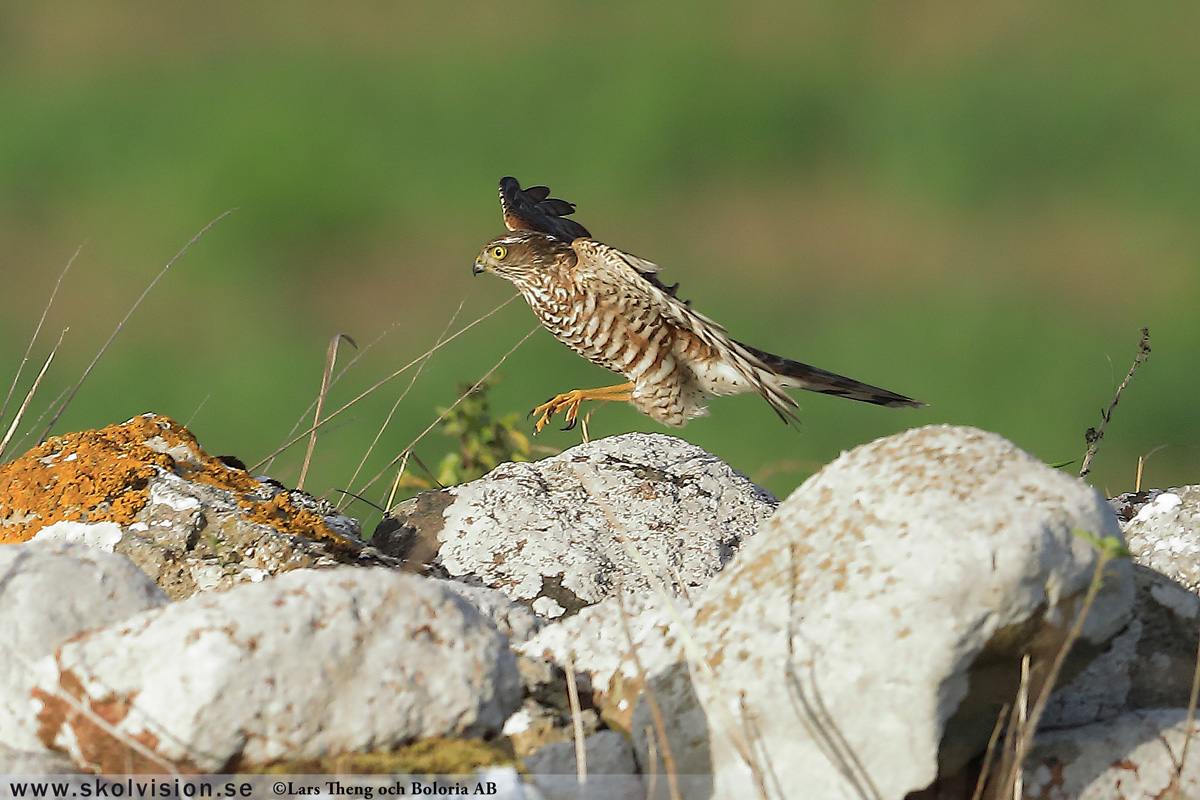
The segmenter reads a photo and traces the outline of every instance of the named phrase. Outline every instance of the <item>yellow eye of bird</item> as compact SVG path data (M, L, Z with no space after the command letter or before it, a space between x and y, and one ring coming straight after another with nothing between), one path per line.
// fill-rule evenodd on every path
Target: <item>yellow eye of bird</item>
M491 249L491 254L495 259L500 260L506 256L507 252L506 248L502 246L496 246Z

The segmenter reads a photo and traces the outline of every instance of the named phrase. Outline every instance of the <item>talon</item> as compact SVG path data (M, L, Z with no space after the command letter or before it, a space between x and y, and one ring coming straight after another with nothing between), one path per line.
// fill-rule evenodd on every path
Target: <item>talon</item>
M577 427L579 411L581 403L590 400L599 400L603 402L621 401L630 400L632 385L628 383L595 390L576 390L551 397L544 403L533 409L527 414L527 418L536 414L541 413L534 425L535 433L540 433L559 411L563 411L566 425L562 430L569 431ZM587 421L585 417L583 424L586 437Z

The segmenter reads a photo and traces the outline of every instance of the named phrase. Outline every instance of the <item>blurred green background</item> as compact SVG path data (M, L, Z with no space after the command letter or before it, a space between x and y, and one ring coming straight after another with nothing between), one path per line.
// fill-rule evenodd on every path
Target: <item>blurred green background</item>
M506 173L579 204L578 217L598 238L658 262L698 308L753 345L920 398L929 408L897 412L802 392L802 430L786 429L758 397L722 398L680 433L783 495L845 448L913 426L947 421L997 431L1051 463L1076 459L1135 354L1139 326L1149 326L1154 354L1122 398L1090 479L1108 494L1132 489L1139 456L1146 456L1145 486L1196 483L1200 449L1200 301L1200 7L1193 2L785 2L448 2L434 3L7 2L0 9L0 374L7 389L60 270L82 243L32 357L37 367L64 326L71 328L21 431L73 383L156 272L209 220L234 207L168 273L125 327L54 429L58 433L113 423L149 410L187 422L208 450L256 462L282 443L318 392L328 339L342 331L371 346L330 394L333 408L432 347L458 309L453 331L511 296L509 284L469 272L480 246L502 230L495 184ZM428 361L359 477L354 471L413 370L339 417L319 441L306 489L361 488L455 400L455 384L480 377L535 324L519 300L458 338ZM492 401L496 413L523 412L556 392L612 381L541 331L509 357ZM592 436L662 428L625 406L606 406L592 417ZM415 450L431 467L451 443L435 430ZM296 481L303 444L272 465L278 479ZM579 433L550 430L537 443L558 450L579 442Z

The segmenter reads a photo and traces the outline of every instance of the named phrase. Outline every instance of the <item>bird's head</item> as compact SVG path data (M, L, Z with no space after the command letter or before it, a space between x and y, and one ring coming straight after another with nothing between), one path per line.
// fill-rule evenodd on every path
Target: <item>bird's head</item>
M568 244L549 235L530 231L518 231L494 238L484 246L473 267L473 274L490 272L514 283L520 288L524 284L534 282L539 274L559 264L565 259L573 259L576 255Z

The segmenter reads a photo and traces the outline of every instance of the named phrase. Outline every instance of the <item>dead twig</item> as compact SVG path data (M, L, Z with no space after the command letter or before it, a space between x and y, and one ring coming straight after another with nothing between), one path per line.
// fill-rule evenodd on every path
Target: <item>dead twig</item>
M1143 326L1137 354L1125 378L1118 387L1108 408L1101 412L1102 421L1098 428L1088 428L1085 434L1085 439L1088 445L1079 475L1082 479L1089 473L1091 461L1098 451L1100 443L1105 433L1107 426L1124 390L1133 378L1136 368L1147 359L1150 353L1148 328Z

